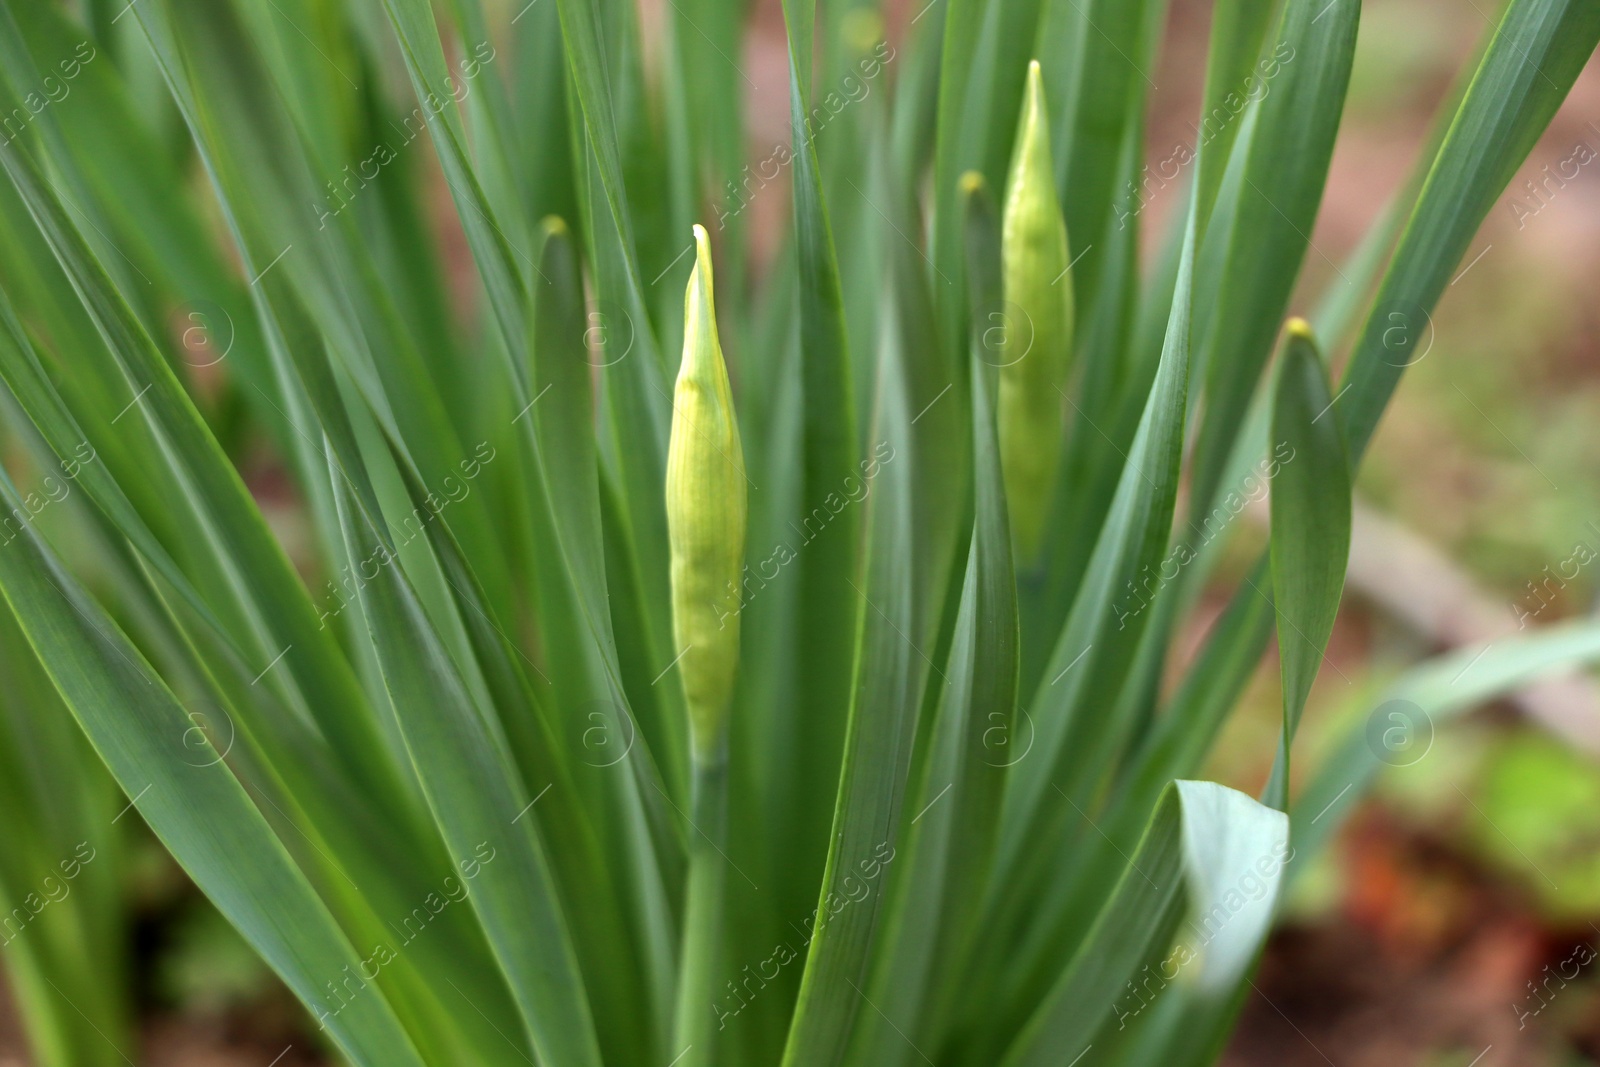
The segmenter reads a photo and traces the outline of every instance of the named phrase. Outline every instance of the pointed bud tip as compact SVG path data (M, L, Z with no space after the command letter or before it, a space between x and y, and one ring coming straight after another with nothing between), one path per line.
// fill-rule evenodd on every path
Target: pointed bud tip
M569 229L564 220L560 216L551 214L542 219L540 224L543 232L547 237L559 236L564 237L569 234Z
M1288 336L1314 343L1315 339L1311 325L1302 317L1294 316L1286 321L1285 330Z
M1042 108L1043 93L1042 78L1042 69L1040 63L1036 58L1030 61L1026 78L1024 108L1024 113L1028 120L1037 121L1039 112Z
M709 284L712 274L712 257L709 234L704 226L698 223L693 225L693 232L696 251L693 271L691 273L689 284L691 291L702 278Z
M962 174L959 180L959 186L961 193L965 196L972 196L984 190L986 183L984 176L976 170L969 170Z

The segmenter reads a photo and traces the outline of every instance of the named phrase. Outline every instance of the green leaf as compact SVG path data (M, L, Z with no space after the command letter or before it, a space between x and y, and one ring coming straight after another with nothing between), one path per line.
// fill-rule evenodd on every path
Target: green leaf
M1274 449L1288 447L1271 495L1271 568L1282 674L1283 732L1278 759L1265 797L1278 810L1288 810L1289 750L1331 634L1344 583L1351 528L1351 493L1348 462L1323 364L1305 320L1293 319L1288 325L1273 414Z
M881 610L903 627L911 619L905 557L865 567L865 602L857 584L861 510L848 507L833 517L829 505L861 475L846 328L834 240L810 118L814 12L811 0L784 0L789 41L789 86L795 243L797 265L801 423L797 511L787 517L807 538L795 566L798 591L796 647L797 725L787 755L793 771L784 780L794 787L778 802L793 813L775 831L786 838L785 866L801 872L790 912L804 914L804 902L818 898L815 861L825 856L829 872L854 864L885 840L896 807L880 807L880 789L870 788L864 811L852 813L850 774L865 777L881 755L856 755L854 772L847 767L863 742L845 739L849 721L869 715L903 762L910 747L896 748L907 707L915 708L920 695L905 683L913 653L864 627ZM839 1056L852 1006L830 979L816 977L834 965L813 963L826 948L813 943L784 1057L786 1064L807 1063ZM845 953L843 972L863 978L861 946L852 944ZM820 892L825 903L834 892L835 873L823 872ZM857 819L866 843L840 834ZM818 508L831 517L813 534L811 522ZM811 997L821 997L826 1006L812 1016ZM838 799L831 807L824 799L836 790ZM880 713L879 700L895 710ZM872 669L858 674L856 663Z
M182 757L195 724L137 650L49 553L35 531L28 527L0 553L0 588L59 692L133 804L199 886L302 1000L320 1012L319 1018L346 1054L361 1063L424 1066L380 988L366 986L345 1002L331 1001L323 986L369 965L349 942L222 758L200 768ZM0 477L0 496L9 509L22 506L9 477Z
M1327 178L1355 49L1360 5L1353 0L1333 4L1288 3L1271 48L1258 62L1253 55L1226 92L1258 97L1250 134L1237 148L1244 156L1227 228L1211 237L1221 249L1216 292L1196 358L1205 375L1205 414L1195 446L1192 516L1210 514L1246 408L1267 359L1307 251ZM1235 134L1244 123L1238 119L1219 122L1223 135ZM1336 267L1336 292L1355 287Z
M1360 803L1364 791L1385 765L1402 767L1426 757L1435 731L1458 714L1533 681L1541 675L1578 662L1600 660L1600 626L1580 620L1484 646L1460 649L1413 667L1387 687L1369 715L1359 718L1324 760L1300 797L1299 808L1317 815L1294 821L1287 871L1289 885L1312 868L1314 860ZM1138 1019L1135 1041L1116 1062L1131 1067L1186 1067L1212 1062L1247 994L1243 983L1233 998L1198 998L1181 988L1166 990L1149 1014ZM1399 744L1384 744L1385 736Z
M369 758L376 745L372 720L364 715L364 703L344 662L316 620L314 611L280 546L273 540L236 470L231 466L162 355L86 244L59 200L27 157L13 145L0 152L0 161L28 205L103 340L110 363L101 373L118 373L139 404L132 410L182 462L182 478L188 492L201 501L211 523L224 532L234 560L243 562L240 576L250 583L250 607L257 612L254 653L265 663L281 652L303 690L332 697L306 703L347 767L382 793L395 788L381 764Z
M1154 85L1154 44L1165 21L1165 0L1046 0L1040 21L1037 49L1054 126L1052 134L1060 199L1067 216L1067 230L1083 259L1074 269L1075 305L1080 311L1080 330L1092 324L1102 285L1121 286L1109 244L1133 229L1121 216L1130 211L1122 182L1140 177L1141 166L1128 157L1128 130L1139 128L1148 92ZM1083 251L1100 244L1099 255Z
M0 588L23 634L0 652L0 811L29 813L0 852L0 898L11 905L79 824L105 829L121 804L108 779L67 779L90 743L178 856L360 1067L447 1065L1055 1063L1194 1065L1218 1054L1273 910L1290 796L1289 751L1338 606L1353 473L1399 370L1425 350L1428 316L1472 233L1600 37L1593 0L1514 0L1396 208L1319 298L1330 354L1350 347L1343 324L1367 318L1341 394L1296 326L1275 380L1261 374L1299 280L1338 132L1360 11L1354 0L1217 0L1193 157L1145 165L1149 100L1169 20L1166 0L942 0L909 11L891 53L878 0L786 0L790 137L745 169L744 6L737 0L683 0L643 13L629 0L382 0L89 0L64 6L0 0L0 376L26 423L6 457L33 492L0 491ZM704 222L722 265L714 302L750 485L740 624L726 758L691 766L680 651L673 636L665 471L688 230ZM1075 370L1037 402L1041 476L1022 494L997 452L996 369L983 343L1003 298L994 215L974 187L1003 180L1030 58L1051 116L1052 184L1072 232ZM47 1059L121 1061L116 976L91 946L121 941L110 865L26 933L13 967ZM1186 667L1173 654L1235 542L1172 527L1190 437L1193 519L1246 477L1275 483L1272 543ZM1284 744L1263 805L1195 777L1278 623ZM1295 844L1316 845L1391 753L1395 707L1385 706L1296 802ZM1454 661L1438 692L1395 691L1419 725L1486 669L1501 680L1593 645L1555 633L1552 651ZM234 355L214 368L186 367L182 315L200 298L236 321ZM188 710L202 700L225 712L239 744L214 747ZM1173 223L1153 257L1139 233L1151 194ZM1016 574L1009 528L1020 515L1038 549ZM114 1041L67 1034L75 1001ZM402 948L350 998L375 948ZM37 516L50 485L84 491ZM86 35L103 58L61 66Z
M1200 125L1206 151L1197 162L1197 199L1204 204L1213 201L1217 195L1242 124L1237 121L1256 81L1254 69L1275 3L1271 0L1220 0L1214 7ZM1331 103L1337 113L1343 94L1311 93L1311 98ZM1325 162L1316 170L1326 172Z
M1189 318L1195 221L1191 211L1184 255L1159 369L1082 586L1057 640L1030 707L1038 727L1037 756L1019 764L1007 781L1007 812L998 868L1004 878L1023 857L1027 841L1040 831L1040 812L1053 777L1064 772L1072 777L1071 794L1085 794L1105 769L1104 759L1118 737L1119 724L1087 710L1088 697L1118 686L1144 622L1125 595L1145 568L1156 565L1165 550L1175 501L1185 404L1189 347Z
M375 529L369 516L352 514L352 496L338 479L340 513L351 558L374 565L377 575L359 585L363 611L405 742L444 841L456 865L476 865L478 875L470 897L521 1012L532 1048L541 1057L565 1063L597 1065L601 1062L583 984L531 804L512 767L503 736L470 695L396 561L392 544Z
M880 438L871 459L861 461L860 476L876 482L868 508L864 586L856 586L846 568L831 577L844 579L860 606L853 622L860 630L832 831L805 969L783 1056L784 1065L836 1064L844 1057L854 1018L861 1011L882 895L874 891L848 908L841 907L870 865L875 868L897 837L902 804L929 662L920 648L927 640L926 618L918 611L917 552L912 498L913 472L904 457L915 460L911 411L903 379L890 377L875 434ZM809 308L802 302L802 353L806 353L805 317L825 313L828 306ZM805 120L796 103L794 118L797 134ZM791 59L793 71L801 69L800 51ZM828 332L842 348L842 330ZM807 272L802 234L802 276ZM807 418L811 418L812 395L807 396ZM790 86L799 101L799 81ZM826 239L825 227L815 237Z
M121 945L125 916L121 897L127 870L120 830L112 821L126 802L84 738L7 607L0 607L0 664L8 683L0 697L0 815L9 821L7 847L0 851L0 912L7 918L0 935L19 1013L37 1062L106 1067L124 1063L132 1050L127 955Z
M618 710L620 719L633 720L622 684L608 600L593 412L592 371L586 346L581 281L574 249L560 220L544 220L539 273L531 283L530 343L534 396L527 414L537 446L530 450L545 493L545 508L563 568L548 584L559 584L574 604L545 614L547 625L586 628L587 634L573 636L585 650L578 663L562 665L584 702ZM635 897L636 919L647 946L646 985L653 999L652 1008L663 1021L671 1003L670 977L675 970L671 945L672 927L661 853L664 842L652 839L651 817L665 819L659 804L665 799L654 758L644 738L635 736L624 765L594 784L632 844L627 851L627 890ZM666 726L667 737L682 736L681 725Z
M1188 926L1160 969L1163 980L1173 980L1169 970L1201 992L1228 992L1253 960L1271 919L1289 846L1289 818L1233 790L1210 782L1177 781L1165 790L1136 851L1094 925L1002 1062L1003 1067L1046 1067L1086 1052L1102 1022L1128 993L1123 984L1151 954L1165 949L1181 920Z
M1586 0L1516 0L1508 6L1440 150L1384 279L1343 379L1350 392L1339 408L1352 461L1360 460L1404 369L1426 352L1433 336L1430 311L1446 287L1482 221L1542 133L1600 40L1600 6Z
M874 1010L858 1016L849 1062L891 1064L915 1062L913 1046L931 1040L960 990L960 966L980 932L977 913L960 905L981 895L988 877L999 818L1006 768L1013 760L1022 726L1015 716L1019 638L1016 593L997 431L994 358L982 342L985 330L976 329L971 364L974 519L954 633L939 690L913 803L918 807L895 854L893 901L877 944L870 1000ZM999 304L992 217L973 226L971 280L983 292L972 319L982 327Z

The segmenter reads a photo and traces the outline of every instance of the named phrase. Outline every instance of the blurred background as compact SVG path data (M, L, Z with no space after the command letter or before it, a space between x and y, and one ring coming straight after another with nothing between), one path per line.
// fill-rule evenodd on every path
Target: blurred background
M1331 851L1302 880L1268 952L1224 1064L1359 1067L1560 1067L1600 1063L1600 683L1579 675L1552 681L1440 728L1409 720L1377 789ZM1360 475L1350 575L1339 623L1298 742L1297 770L1314 767L1320 745L1353 719L1370 716L1386 679L1422 655L1595 610L1600 566L1600 160L1600 68L1593 61L1489 219L1435 313ZM132 934L125 961L136 995L141 1063L169 1067L298 1067L326 1062L306 1015L189 883L135 818L116 822ZM1365 0L1356 63L1334 168L1295 306L1302 311L1343 280L1338 268L1404 181L1424 143L1433 112L1500 12L1493 0ZM1173 0L1165 49L1154 72L1147 156L1153 165L1193 147L1210 3ZM788 141L786 57L778 0L758 0L741 63L754 85L747 110L751 161ZM1280 717L1275 656L1270 651L1215 756L1211 776L1254 792L1269 770ZM290 481L256 428L240 423L227 443L292 552L302 527ZM1182 203L1179 179L1147 184L1139 220L1153 249ZM0 1067L30 1064L7 990L0 988ZM476 285L445 195L435 219L441 241L456 248L460 293ZM789 208L782 178L759 191L750 208L770 233ZM1264 544L1264 508L1233 533L1239 570ZM227 397L227 365L194 360L206 388ZM892 4L893 41L923 5ZM1188 639L1192 648L1210 618L1202 610ZM663 0L643 0L646 27Z

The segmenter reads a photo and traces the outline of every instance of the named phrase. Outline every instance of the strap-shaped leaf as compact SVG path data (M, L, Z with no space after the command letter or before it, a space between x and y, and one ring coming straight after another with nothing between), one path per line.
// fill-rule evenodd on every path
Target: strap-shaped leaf
M1214 303L1195 359L1206 375L1205 414L1195 446L1192 513L1199 522L1211 512L1245 410L1261 374L1305 256L1327 178L1355 50L1360 4L1355 0L1340 0L1338 4L1287 3L1279 28L1259 62L1254 57L1227 91L1239 95L1231 103L1247 107L1242 98L1259 98L1238 180L1237 202L1230 213L1228 230L1212 236L1223 249ZM1243 118L1219 121L1206 118L1230 135L1244 125ZM1355 288L1343 274L1334 289Z
M1214 199L1196 199L1188 212L1160 359L1147 395L1139 399L1142 412L1104 522L1100 527L1069 614L1037 684L1030 712L1038 728L1035 757L1017 766L1007 784L1007 806L995 893L1001 915L1019 916L1031 892L1046 893L1046 904L1028 909L1021 949L1008 959L991 952L990 966L1019 992L1051 963L1051 956L1081 928L1084 898L1065 891L1079 882L1073 874L1049 880L1050 864L1067 862L1071 844L1050 848L1030 847L1031 841L1060 841L1067 827L1079 827L1111 760L1135 738L1143 720L1140 692L1128 691L1126 699L1111 699L1155 669L1164 640L1142 648L1147 629L1166 627L1171 620L1150 609L1151 579L1175 557L1167 552L1179 456L1189 399L1188 379L1199 238L1213 215ZM1233 36L1259 33L1249 18L1226 24ZM1213 49L1231 54L1241 48L1231 36L1213 40ZM1238 60L1234 57L1215 64L1212 73L1222 78ZM1094 878L1098 867L1071 865ZM1218 147L1209 143L1200 145L1201 158Z
M606 583L600 527L598 468L595 453L591 372L585 347L586 330L581 285L576 258L564 223L551 218L542 224L539 270L530 287L530 391L544 401L526 409L537 443L530 451L539 467L549 509L574 589L609 659L615 657L608 622L603 622Z
M1290 450L1274 484L1271 499L1271 569L1282 677L1283 731L1278 758L1266 793L1266 802L1285 812L1288 804L1289 750L1332 630L1343 587L1350 540L1351 498L1349 467L1322 359L1304 319L1289 322L1272 421L1273 440Z
M909 404L900 381L892 381L876 432L881 435L872 460L862 461L862 475L872 463L876 482L869 506L864 587L851 588L847 557L833 559L830 583L842 579L858 606L848 617L860 630L833 824L812 939L783 1058L786 1067L841 1062L854 1018L861 1009L882 895L876 892L846 910L836 904L860 880L866 864L876 867L897 836L906 779L927 672L916 638L927 632L917 597L914 518L912 465L903 459L915 456ZM834 271L826 220L815 215L809 253L802 232L801 273L833 287L830 300L821 291L802 303L802 354L807 354L806 317L816 318L810 343L827 345L812 358L843 356L843 333ZM810 13L802 15L804 48L792 43L791 79L797 140L803 135L801 63L809 64ZM802 593L803 626L822 627L828 606ZM808 436L807 449L824 444L821 460L841 445ZM830 552L837 552L854 538L846 531L836 532ZM813 211L821 213L820 188L808 186ZM812 421L815 394L806 394L806 421Z
M1100 1025L1127 992L1124 983L1152 954L1163 951L1179 922L1184 923L1173 951L1162 960L1162 977L1191 983L1200 990L1227 994L1252 961L1270 922L1289 846L1288 816L1231 789L1209 782L1177 781L1165 789L1137 850L1093 927L1001 1064L1005 1067L1055 1067L1087 1049Z
M624 184L619 134L612 89L608 78L598 6L591 0L560 0L561 27L573 89L598 165L598 177L610 223L620 241L631 278L630 287L636 294L640 287L635 250L635 237Z
M1578 663L1600 661L1600 626L1589 620L1578 620L1473 648L1463 648L1411 668L1384 691L1370 715L1361 717L1320 767L1303 792L1301 808L1317 815L1295 820L1286 876L1290 886L1306 872L1356 808L1374 777L1385 767L1389 750L1373 743L1368 724L1379 714L1386 728L1408 731L1408 745L1420 745L1452 717L1522 686L1549 672ZM1243 983L1234 997L1200 997L1177 985L1166 990L1154 1006L1135 1020L1137 1038L1114 1062L1121 1067L1198 1067L1213 1061L1249 989ZM1413 748L1406 758L1427 753L1425 749ZM1399 713L1392 721L1386 707Z
M810 81L815 0L784 0L785 24L789 32L789 77L797 267L798 271L804 479L801 502L802 514L808 513L857 474L856 418L836 251L814 140ZM850 584L856 565L861 516L846 510L808 545L801 567L801 656L806 665L803 699L811 705L812 726L805 743L818 749L809 754L808 771L831 780L837 765L837 740L850 704L851 669L861 631L861 604Z
M1581 0L1515 0L1493 35L1434 159L1401 239L1401 247L1389 265L1333 411L1340 414L1349 463L1355 469L1382 408L1395 385L1405 362L1414 359L1431 334L1415 329L1415 319L1425 320L1445 283L1428 280L1448 277L1449 264L1434 270L1428 257L1454 249L1456 257L1571 85L1582 63L1600 40L1600 10ZM1217 659L1232 663L1252 662L1266 643L1268 628L1244 625L1218 635ZM1506 162L1475 139L1480 131L1494 131L1519 152ZM1383 399L1354 408L1349 402L1362 388L1381 391ZM1237 592L1234 603L1253 597L1265 601L1259 580ZM1232 705L1226 690L1242 684L1244 676L1233 674L1233 684L1217 694L1214 708ZM1395 293L1424 296L1398 310ZM1199 668L1189 676L1198 688L1210 688ZM1463 203L1474 206L1471 217L1457 213ZM1543 50L1528 52L1530 38ZM1262 617L1260 611L1239 613Z
M1104 768L1104 751L1114 740L1118 726L1104 714L1088 715L1084 699L1091 693L1114 688L1136 646L1143 623L1120 599L1145 567L1157 563L1167 543L1176 493L1186 394L1189 347L1189 315L1196 222L1191 210L1184 254L1160 367L1148 397L1141 422L1087 572L1031 704L1037 728L1036 756L1017 765L1007 782L1007 812L998 869L1003 878L1022 857L1027 840L1038 830L1039 813L1054 775L1059 773L1071 752L1070 771L1076 779L1071 791L1083 790Z
M1422 356L1432 336L1430 313L1485 216L1540 136L1600 40L1600 5L1588 0L1517 0L1509 5L1438 154L1417 205L1386 274L1344 378L1350 392L1338 407L1353 463L1362 456L1405 367Z
M542 223L539 273L530 281L531 376L538 400L528 412L537 446L531 449L546 496L545 505L564 567L552 580L562 582L576 603L573 622L586 622L592 647L581 681L586 701L601 701L630 714L621 684L608 604L593 415L593 399L582 297L582 281L567 230L558 219ZM670 1004L670 976L675 970L671 946L672 923L663 876L664 864L646 827L646 811L659 808L664 797L654 757L643 737L635 737L625 764L601 780L617 809L623 831L637 843L629 853L631 876L624 882L640 901L640 920L646 945L644 973L661 1012Z
M418 100L424 103L429 128L489 298L506 341L506 351L514 355L522 349L525 335L523 271L515 258L521 244L511 220L501 218L490 201L466 148L465 131L454 98L453 83L430 6L417 0L384 0L384 9L388 13ZM513 360L513 379L519 386L520 403L526 403L527 372Z
M1600 625L1590 619L1575 619L1495 641L1489 645L1461 648L1414 667L1390 684L1375 703L1373 712L1357 721L1307 784L1299 808L1319 815L1313 819L1295 821L1294 844L1312 856L1326 845L1356 807L1371 779L1386 766L1411 763L1427 756L1427 743L1441 726L1457 716L1562 668L1600 661Z
M1345 377L1350 391L1338 405L1352 468L1357 465L1404 367L1417 358L1431 335L1428 315L1485 214L1542 131L1600 38L1600 8L1583 0L1514 0L1496 29L1438 151L1387 272ZM1181 1008L1170 1022L1171 1044L1154 1043L1151 1058L1133 1063L1204 1063L1240 1004L1236 1001L1187 1015ZM1314 846L1338 825L1340 815L1356 802L1366 777L1335 772L1320 776L1304 791L1302 808L1323 813L1294 841L1297 849ZM1265 626L1234 629L1218 654L1236 662L1253 661L1267 638ZM1365 737L1352 737L1328 766L1365 764L1368 778L1380 765ZM1510 642L1507 663L1516 664L1521 642ZM1467 690L1445 683L1443 690L1463 697ZM1259 596L1255 590L1241 589L1235 600Z
M1055 150L1058 190L1074 248L1081 251L1134 229L1123 216L1137 214L1121 194L1124 179L1139 177L1141 166L1128 158L1127 129L1143 111L1143 103L1154 82L1152 45L1165 18L1165 3L1118 0L1045 0L1040 19L1037 47L1053 122L1051 141ZM1119 285L1116 261L1102 248L1086 253L1074 269L1073 280L1082 328L1090 326L1102 284Z
M1019 640L1016 589L997 434L994 368L978 358L971 359L974 520L953 639L940 684L912 818L896 855L894 873L897 898L876 947L870 1012L858 1016L850 1062L891 1065L915 1062L915 1047L929 1046L965 981L959 965L980 932L978 912L964 904L981 897L992 859L1007 766L1023 751L1024 726L1015 715ZM993 259L969 268L969 277L987 275L988 300L999 296ZM990 321L981 305L974 316L980 324ZM998 255L992 244L979 255Z
M1069 615L1027 707L1034 735L1030 756L1009 770L997 856L986 911L997 928L1025 930L1015 946L996 937L980 945L979 987L1004 983L1008 993L999 999L1014 1016L1026 1003L1026 992L1053 970L1069 925L1082 922L1087 912L1039 903L1037 897L1048 890L1072 827L1130 728L1130 720L1093 698L1094 694L1118 691L1149 618L1129 609L1126 593L1147 569L1157 567L1166 548L1175 500L1185 411L1196 216L1191 209L1186 224L1185 246L1161 360L1113 499ZM975 1026L985 1010L972 1008L967 1025ZM1007 1031L1020 1020L995 1027Z
M623 591L618 610L635 603L646 644L638 651L652 679L680 650L672 645L666 528L663 487L672 398L670 374L657 333L681 319L681 302L666 296L677 289L666 279L686 276L687 266L674 258L688 247L689 218L670 235L681 242L654 275L649 293L642 282L635 219L620 152L624 134L618 115L626 89L604 76L612 63L633 70L632 44L613 43L630 50L626 59L601 53L601 14L596 5L561 3L560 20L566 63L574 181L594 290L595 310L588 315L583 339L597 341L602 410L598 447L608 476L621 491L612 496L614 522L613 550L627 553L636 590ZM687 779L687 751L679 686L635 688L630 695L641 701L640 714L656 711L655 733L668 743L659 757L681 800ZM667 311L656 321L649 298L658 292ZM614 17L628 20L628 41L633 35L631 11L612 11Z
M329 633L320 632L312 606L280 546L273 539L248 492L153 341L87 245L59 199L25 153L13 144L0 149L0 161L34 216L104 342L111 366L129 385L130 394L143 392L136 412L181 463L182 477L226 538L233 558L243 564L239 577L250 582L251 607L260 613L257 649L265 661L281 650L304 689L332 697L307 704L351 772L366 776L380 792L393 787L384 769L370 757L376 745L373 721L361 713L365 704Z
M1214 6L1200 127L1205 131L1207 152L1197 161L1198 200L1207 203L1216 197L1242 125L1237 119L1256 82L1254 68L1275 4L1270 0L1220 0ZM1336 112L1338 108L1342 94L1331 102Z
M651 1055L650 1035L636 1023L651 1001L644 991L647 982L661 983L659 975L605 965L611 959L631 951L629 919L613 875L607 868L594 818L565 758L560 726L547 700L542 700L523 667L526 657L494 623L474 573L446 522L428 522L426 531L480 670L522 781L539 787L540 835L549 852L551 871L558 881L591 1004L604 1055L625 1060ZM395 448L396 460L414 511L420 515L428 509L429 492Z
M33 1053L38 1062L107 1067L125 1063L133 1047L128 1037L130 989L119 981L128 958L121 946L125 851L113 821L125 800L83 736L8 608L0 604L0 668L8 682L0 692L0 817L8 820L6 847L0 850L0 910L14 921L1 929L7 972ZM51 901L19 929L14 918L30 914L43 898Z
M798 682L806 727L795 739L794 759L802 792L785 799L800 806L797 849L826 848L827 867L821 889L824 905L835 892L833 881L881 842L893 824L909 748L905 719L914 717L920 694L906 682L918 673L906 658L916 653L863 625L880 610L904 627L912 618L907 557L884 559L865 573L867 606L854 584L861 517L849 508L829 521L799 559L798 662L805 664ZM803 517L858 476L855 409L837 260L810 115L814 0L784 0L788 36L790 117L794 159L792 167L799 297L799 332L802 409L800 509ZM812 944L782 1062L789 1065L836 1062L857 1004L843 999L842 980L864 981L864 936L871 928L849 918L831 935L820 910L821 931ZM852 773L865 785L870 766L885 759L892 768L882 788L852 786ZM835 779L839 790L829 829L828 808L799 798L826 794ZM863 733L844 742L844 768L839 767L840 741L859 715ZM871 666L870 672L857 676L856 662Z
M1167 780L1196 772L1247 681L1274 622L1267 556L1263 556L1211 631L1200 654L1164 713L1156 722L1137 759L1138 772L1128 779L1135 805L1152 801ZM1330 289L1314 315L1315 331L1333 351L1342 348L1361 323L1359 316L1382 271L1391 248L1430 169L1432 151L1418 160L1404 190L1373 226L1340 270L1350 283ZM1269 392L1261 389L1237 439L1224 484L1242 484L1265 455L1269 478L1281 469L1281 455L1271 454ZM1473 71L1466 69L1459 78L1456 93L1447 99L1435 121L1433 152L1441 141ZM1193 597L1212 572L1215 549L1191 564L1179 581L1189 583L1182 597Z
M169 850L200 887L305 1004L314 1009L345 1053L364 1067L381 1065L424 1066L380 988L372 984L345 1002L330 1001L325 985L370 965L353 948L221 757L206 767L195 767L183 745L193 742L193 720L135 648L52 555L30 525L0 553L0 587L59 692L122 787ZM0 476L0 496L8 509L23 506L8 477Z
M367 562L377 574L359 585L363 613L405 743L446 846L457 864L482 861L470 899L517 1003L533 1049L544 1060L596 1067L601 1061L585 991L533 811L518 820L529 804L497 727L476 704L398 564L390 538L378 534L369 516L352 511L353 499L340 478L336 482L342 524L351 558Z

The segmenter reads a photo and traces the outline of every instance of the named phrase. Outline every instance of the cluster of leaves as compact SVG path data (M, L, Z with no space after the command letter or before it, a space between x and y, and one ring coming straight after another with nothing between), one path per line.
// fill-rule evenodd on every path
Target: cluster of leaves
M0 8L0 377L27 484L1 476L0 586L22 640L5 639L4 758L49 774L0 776L0 803L31 830L0 847L6 913L82 840L109 851L118 799L89 768L69 713L137 812L350 1061L368 1066L641 1064L1208 1063L1227 1032L1283 879L1347 812L1382 756L1356 735L1290 803L1288 751L1340 597L1351 479L1421 325L1475 231L1600 39L1595 0L1513 0L1442 117L1417 172L1313 317L1316 336L1350 355L1336 391L1306 325L1291 327L1275 381L1264 374L1309 243L1356 49L1359 0L1216 0L1202 124L1175 229L1147 272L1138 255L1146 97L1164 0L934 0L891 46L871 4L785 2L792 143L750 171L743 134L742 6L722 0L673 0L647 35L628 0L430 6L427 0L94 0L68 7L8 0ZM691 223L712 221L750 503L738 681L729 718L725 889L714 956L681 980L687 857L705 835L691 810L689 726L674 647L664 484ZM994 414L996 321L1009 323L993 191L1004 189L1030 57L1041 61L1057 196L1073 243L1074 377L1063 385L1065 428L1035 550L1014 554ZM127 1020L102 960L115 957L107 863L9 947L44 1064L120 1063ZM1284 741L1262 800L1191 780L1276 628L1284 670ZM1179 672L1168 653L1223 544L1231 487L1275 456L1271 554L1244 577L1194 662ZM1408 675L1393 694L1438 717L1555 664L1600 655L1600 631L1546 632ZM794 208L758 281L747 202L781 174ZM281 460L303 505L273 528L242 476L263 448ZM462 287L432 214L442 200L477 273ZM708 988L686 1048L681 990Z

